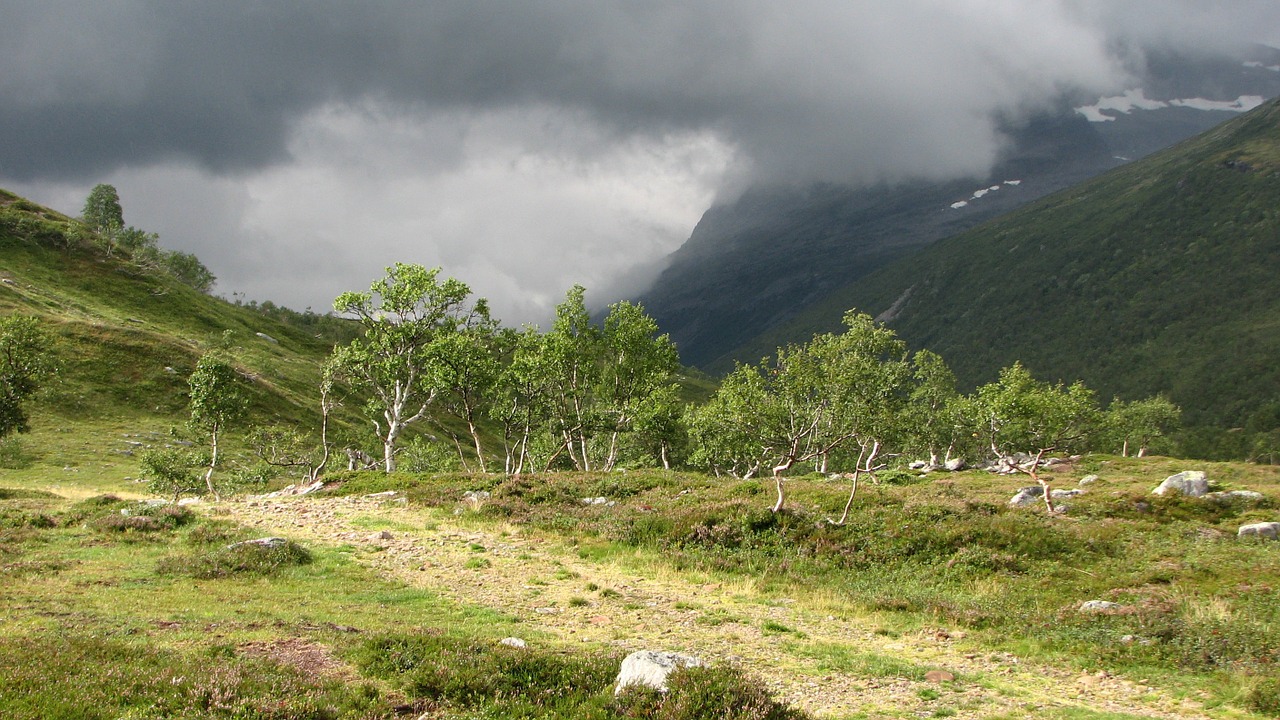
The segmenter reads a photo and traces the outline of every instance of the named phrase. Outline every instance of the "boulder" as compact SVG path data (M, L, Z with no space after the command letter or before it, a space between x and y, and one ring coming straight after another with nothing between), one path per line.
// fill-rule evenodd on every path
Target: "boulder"
M510 647L520 649L527 648L527 643L523 639L516 637L506 637L499 641L499 644Z
M275 549L281 547L287 543L287 539L283 537L274 536L260 538L238 542L227 546L228 550L243 546L259 546L268 549Z
M1263 499L1264 495L1256 491L1246 490L1233 490L1207 493L1203 498L1207 500L1212 500L1219 503L1226 504L1235 502L1246 503L1256 502Z
M1043 496L1043 488L1039 486L1029 486L1020 489L1011 499L1008 504L1015 507L1028 506L1038 503Z
M1089 474L1084 477L1079 481L1079 485L1083 486L1091 484L1096 482L1100 480L1099 476L1095 474Z
M1010 500L1008 504L1016 507L1034 505L1042 499L1044 492L1042 486L1029 486L1020 489L1016 495ZM1078 496L1082 491L1078 489L1065 490L1055 489L1050 493L1053 501L1072 498Z
M1166 478L1152 493L1158 495L1164 495L1175 491L1190 497L1201 497L1208 493L1209 486L1206 475L1203 471L1185 471Z
M1092 614L1099 614L1113 612L1123 609L1123 605L1114 602L1101 600L1092 600L1082 603L1078 612Z
M667 677L678 668L703 667L703 661L698 657L676 653L645 650L632 653L623 660L617 680L615 695L620 694L627 686L636 685L646 686L664 693L667 689Z
M947 460L943 463L943 467L946 471L953 472L957 472L965 469L966 465L964 458L952 458Z
M1275 540L1280 539L1280 522L1261 522L1241 526L1238 530L1238 538L1254 537Z

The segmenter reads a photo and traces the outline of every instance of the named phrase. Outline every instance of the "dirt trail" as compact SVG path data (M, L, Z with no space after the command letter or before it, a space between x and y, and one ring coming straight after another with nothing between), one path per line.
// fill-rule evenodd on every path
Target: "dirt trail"
M384 497L334 498L304 497L241 500L230 508L239 522L269 533L324 544L357 546L354 557L382 574L463 603L486 606L519 617L525 626L566 640L613 645L627 650L652 649L688 652L712 662L732 662L765 681L778 696L821 717L928 717L937 714L962 718L1042 716L1055 707L1163 718L1207 718L1198 703L1177 700L1140 681L1029 663L1011 655L967 647L962 634L939 629L896 637L882 636L862 622L818 601L760 596L748 582L728 586L697 584L672 571L625 569L614 563L586 560L560 539L512 527L479 531ZM812 656L824 645L843 647L850 653L954 674L954 682L932 682L825 670Z

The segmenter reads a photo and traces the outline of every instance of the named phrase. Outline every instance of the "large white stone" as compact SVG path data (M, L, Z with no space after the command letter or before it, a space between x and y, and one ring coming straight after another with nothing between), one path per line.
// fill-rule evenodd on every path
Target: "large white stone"
M1176 491L1190 497L1201 497L1208 492L1208 483L1206 475L1203 471L1186 471L1167 477L1152 493L1158 495L1164 495L1170 492Z
M633 685L643 685L665 693L667 689L667 677L678 668L703 667L703 661L697 657L676 653L646 650L635 652L627 656L622 663L614 695L621 693L627 687Z

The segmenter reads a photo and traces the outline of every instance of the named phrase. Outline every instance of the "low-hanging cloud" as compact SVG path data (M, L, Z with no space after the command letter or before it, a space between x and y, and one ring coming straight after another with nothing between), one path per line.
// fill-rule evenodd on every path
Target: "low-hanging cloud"
M1280 10L1271 2L1105 2L1101 0L968 0L871 3L692 0L613 4L588 0L347 3L0 1L0 47L8 67L0 76L0 177L6 185L73 213L91 185L105 180L120 187L128 221L161 233L164 244L195 251L221 276L220 290L322 309L339 291L365 285L396 259L442 266L491 298L505 320L539 320L574 281L614 295L681 242L713 197L750 183L826 181L856 183L982 175L1002 147L997 121L1047 108L1069 93L1095 96L1121 88L1142 44L1217 45L1257 39L1258 28L1280 28Z

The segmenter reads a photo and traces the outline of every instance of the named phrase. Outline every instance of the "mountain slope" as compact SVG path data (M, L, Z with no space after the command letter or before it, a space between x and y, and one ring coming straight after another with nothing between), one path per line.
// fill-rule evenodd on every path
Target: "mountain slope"
M678 344L683 362L714 372L729 370L733 361L758 359L761 345L754 337L785 325L808 307L881 266L1027 203L1203 131L1231 116L1228 112L1198 108L1240 108L1280 94L1280 51L1257 47L1246 49L1248 62L1238 57L1188 57L1170 53L1150 54L1132 93L1117 98L1077 98L1052 112L1005 128L1012 145L988 177L940 183L921 183L863 189L829 186L805 188L754 188L733 203L710 208L683 247L670 256L667 268L639 299ZM802 340L804 336L786 336L785 341Z
M137 268L122 257L110 257L92 246L81 223L0 189L0 314L36 315L54 337L59 370L33 405L32 443L51 463L69 466L127 453L134 444L121 439L122 433L159 433L187 418L187 378L201 354L214 346L229 350L242 373L255 422L286 421L305 429L317 426L316 391L320 365L333 343L256 311L196 291L167 276ZM131 472L131 463L127 461L116 472Z
M849 306L880 314L911 346L929 348L943 355L968 386L993 379L998 369L1020 358L1037 376L1084 381L1106 398L1115 395L1132 398L1164 391L1185 409L1188 423L1237 426L1264 419L1280 401L1280 228L1280 101L1273 101L1194 139L1023 208L890 266L830 297L773 339L828 328Z

